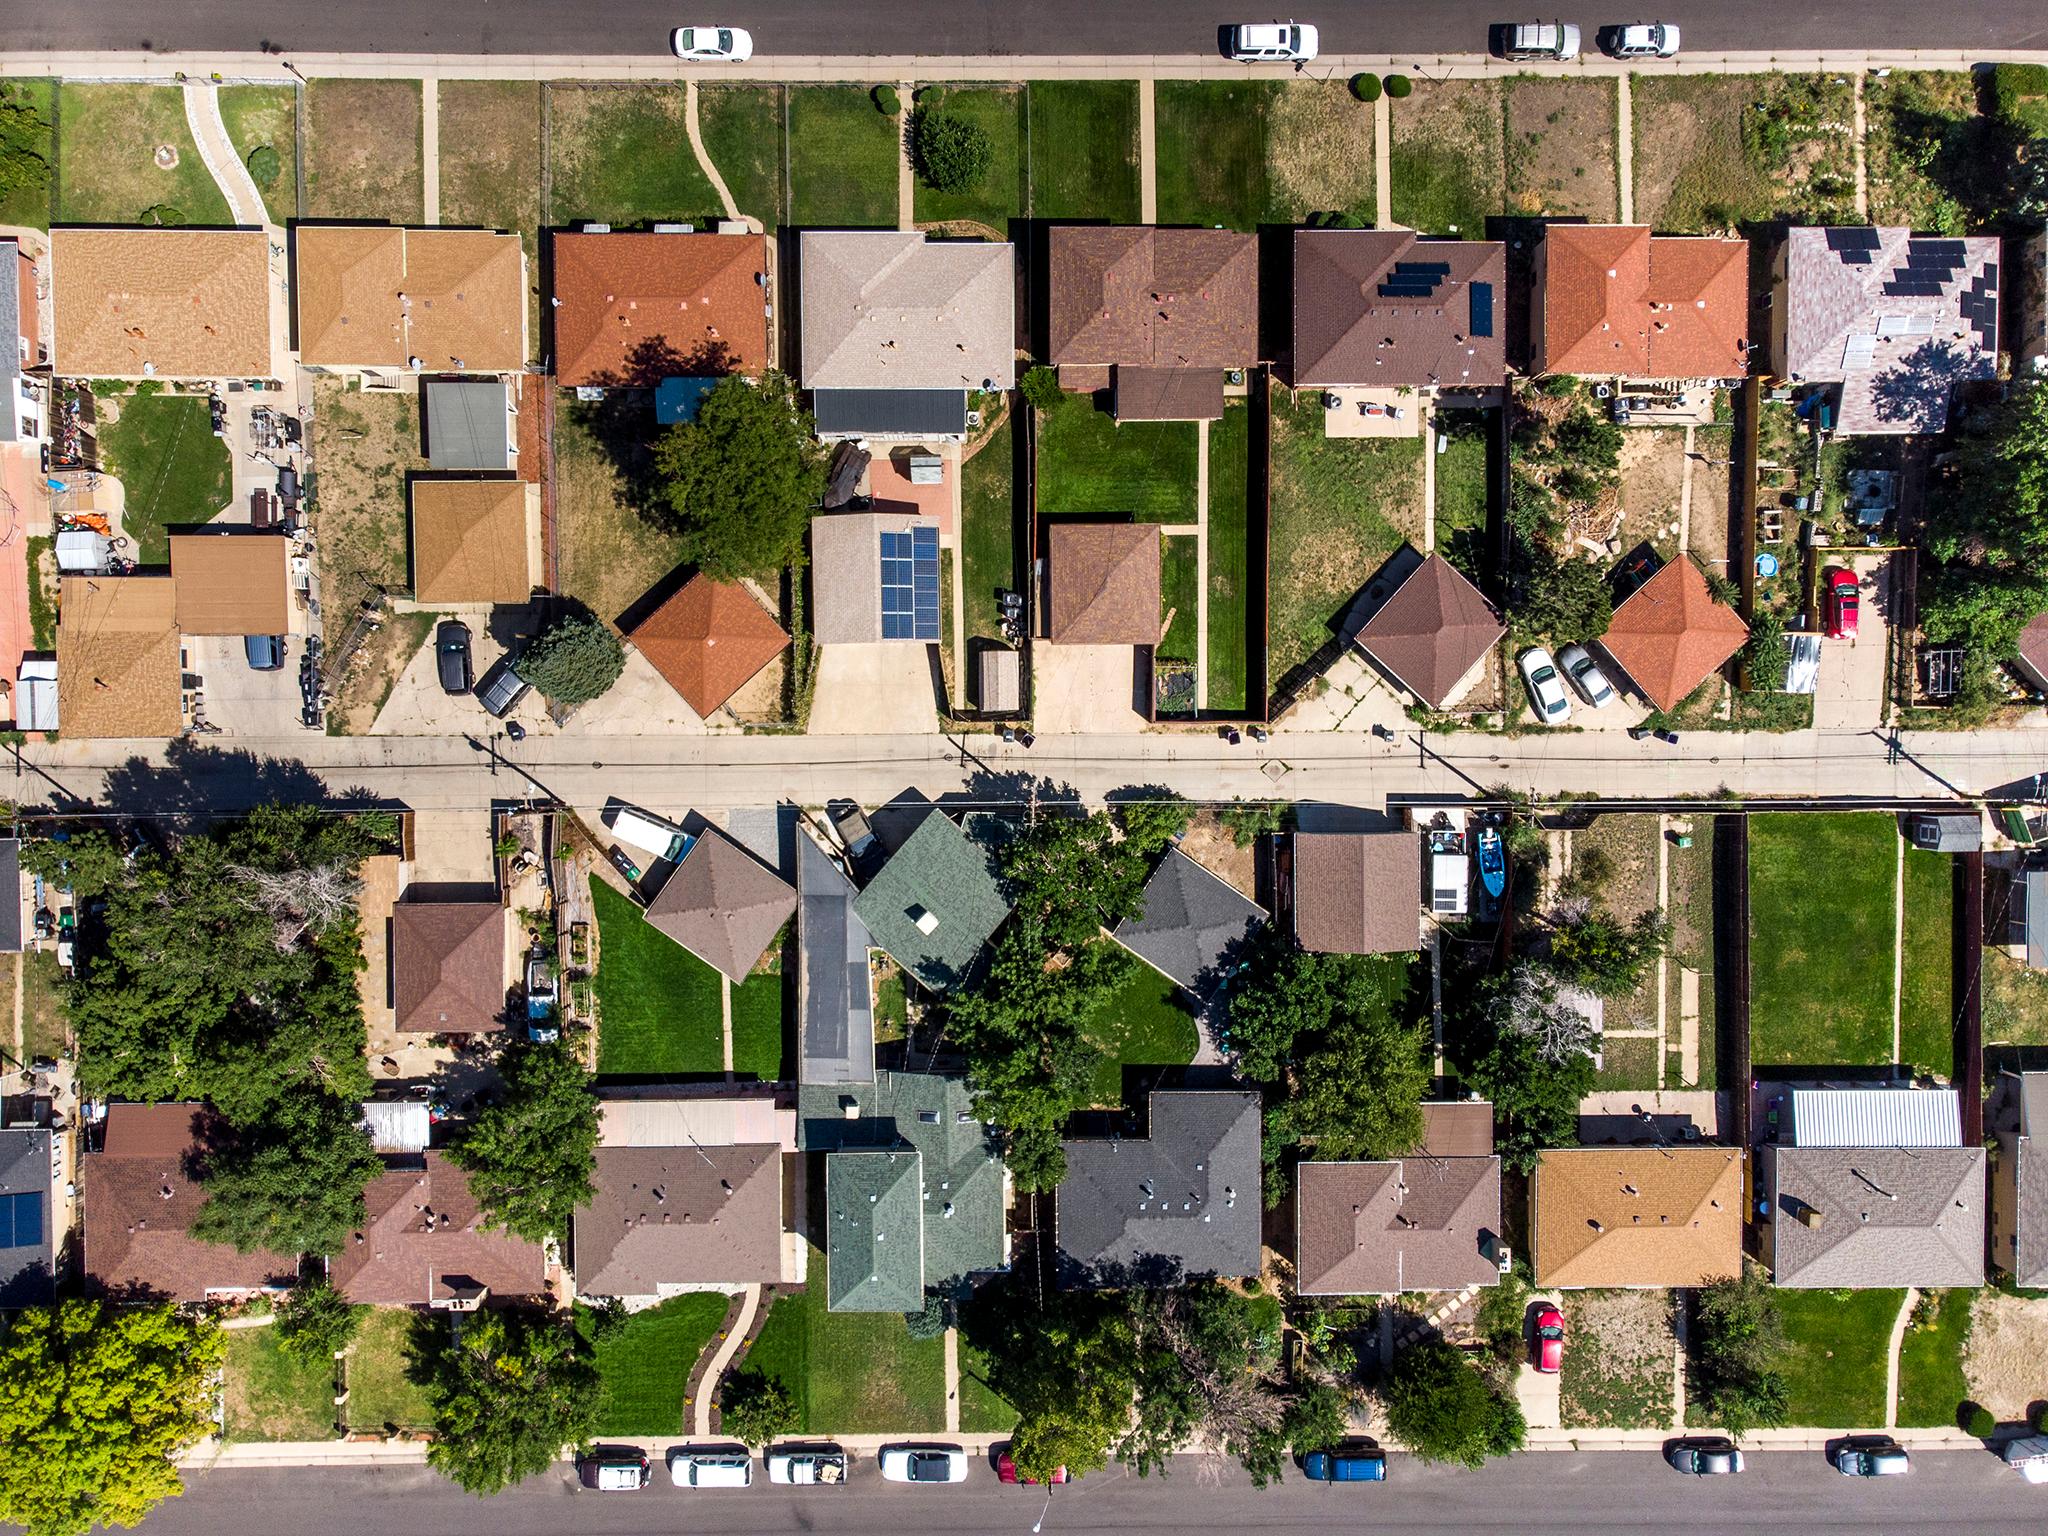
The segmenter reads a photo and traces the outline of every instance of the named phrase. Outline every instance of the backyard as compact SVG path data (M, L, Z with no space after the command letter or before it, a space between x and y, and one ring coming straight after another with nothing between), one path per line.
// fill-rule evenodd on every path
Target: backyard
M1845 79L1776 74L1641 75L1632 84L1636 217L1671 233L1717 231L1788 215L1798 222L1853 222L1854 215L1853 89Z
M1077 219L1098 218L1115 223L1136 223L1140 213L1137 86L1132 81L1037 81L1028 86L1028 143L1033 215L1039 218Z
M1194 1018L1182 1001L1178 987L1149 966L1134 959L1129 961L1129 975L1121 987L1104 1003L1084 1030L1085 1037L1105 1054L1093 1077L1092 1102L1105 1107L1125 1103L1123 1067L1181 1066L1191 1062L1200 1043Z
M1209 456L1207 580L1208 613L1208 672L1206 680L1206 708L1221 713L1242 713L1259 701L1250 700L1248 673L1249 630L1248 605L1253 579L1249 543L1249 411L1243 399L1226 400L1224 416L1207 427Z
M933 1433L945 1427L944 1340L912 1340L902 1313L829 1312L825 1302L826 1255L813 1247L809 1253L809 1286L777 1295L763 1328L739 1362L785 1384L797 1401L801 1433L842 1432L853 1426L877 1433Z
M1714 929L1715 895L1712 861L1717 828L1713 817L1702 815L1691 817L1690 848L1669 848L1667 914L1672 924L1670 955L1673 964L1673 983L1682 993L1684 969L1698 972L1698 1077L1689 1081L1680 1059L1667 1063L1667 1083L1682 1088L1712 1088L1717 1086L1718 1019L1714 967Z
M999 589L1016 590L1015 553L1015 515L1013 501L1013 437L1009 418L1004 419L961 470L961 548L964 577L965 634L995 641L1002 637L996 594Z
M219 108L230 140L259 188L270 221L282 225L298 217L297 152L297 93L290 86L224 86L218 89Z
M969 120L986 134L993 153L989 167L970 189L943 193L918 180L913 193L914 219L920 224L970 220L999 238L1008 238L1010 220L1023 216L1028 196L1027 173L1022 150L1025 91L1020 85L990 86L927 86L920 91L920 105L939 107L946 115Z
M383 1431L393 1428L425 1428L433 1423L433 1413L423 1390L410 1379L412 1342L418 1330L437 1330L446 1326L441 1314L425 1319L404 1308L367 1308L345 1360L349 1397L345 1412L351 1430Z
M1068 514L1126 514L1141 522L1184 523L1196 522L1197 425L1186 422L1131 422L1120 425L1105 412L1096 410L1089 394L1063 394L1056 408L1038 413L1037 499L1040 516Z
M229 224L230 210L201 159L186 120L182 90L172 85L121 84L63 84L58 97L58 216L64 223Z
M786 998L784 956L794 956L794 923L779 935L754 973L732 990L733 1069L740 1078L752 1077L765 1083L782 1080Z
M1953 1072L1954 857L1907 848L1904 859L1901 1013L1901 1062L1915 1069L1948 1079Z
M684 1395L694 1365L724 1323L731 1302L724 1292L692 1292L672 1297L655 1308L631 1314L591 1344L591 1355L605 1393L597 1433L610 1436L668 1437L688 1431ZM588 1339L597 1333L591 1309L578 1305L576 1316L578 1331Z
M1671 1427L1675 1368L1672 1292L1661 1290L1568 1291L1563 1302L1567 1343L1560 1380L1561 1423L1572 1428L1660 1429Z
M1876 814L1773 814L1753 818L1750 829L1751 1007L1753 1060L1759 1068L1793 1065L1881 1065L1892 1061L1892 1030L1895 869L1899 840L1892 817Z
M1789 1388L1786 1423L1828 1429L1882 1425L1886 1410L1886 1361L1890 1334L1904 1294L1898 1290L1817 1290L1779 1289L1774 1294L1784 1333L1784 1344L1773 1357Z
M333 1365L328 1359L304 1363L282 1350L279 1330L274 1325L236 1329L226 1333L227 1351L222 1380L224 1438L230 1443L257 1441L324 1441L336 1438Z
M1483 546L1489 507L1487 442L1493 413L1475 410L1443 410L1435 413L1436 432L1443 445L1435 459L1435 549L1472 581L1481 582L1489 565Z
M633 466L647 458L653 433L646 407L620 394L600 405L582 405L561 394L555 429L555 498L561 591L586 603L595 613L614 621L677 564L676 537L639 512L621 460Z
M1391 213L1396 223L1434 234L1484 238L1486 218L1505 211L1503 84L1492 80L1417 81L1412 96L1391 106L1390 183Z
M1199 576L1197 541L1192 537L1167 537L1162 539L1161 568L1161 604L1163 633L1156 653L1161 659L1194 662L1197 656L1196 628Z
M645 921L642 909L610 885L594 877L591 883L593 908L599 925L599 963L594 983L599 1013L598 1075L642 1077L721 1073L723 1069L723 1018L720 974Z
M899 119L880 112L867 87L856 85L804 85L790 88L788 110L789 222L804 227L892 227L896 225L901 149Z
M305 212L312 218L375 220L417 224L424 219L423 132L420 82L413 80L316 79L306 86L307 119L305 138Z
M550 223L557 225L592 219L622 227L670 220L704 222L719 215L720 201L689 146L684 125L684 92L680 84L571 86L549 85Z
M14 958L21 973L23 1052L31 1060L37 1057L64 1058L70 1055L70 1033L62 988L64 980L54 949L26 949Z
M121 481L126 499L121 525L131 541L138 564L163 566L169 559L167 526L209 522L225 508L232 494L232 465L226 444L212 434L208 400L202 395L125 395L110 403L118 403L118 419L100 429L99 446L107 470Z
M344 380L321 378L313 380L312 460L315 464L321 538L318 543L326 644L337 644L366 591L371 588L404 590L409 584L407 476L428 466L421 455L417 397L395 392L362 392Z

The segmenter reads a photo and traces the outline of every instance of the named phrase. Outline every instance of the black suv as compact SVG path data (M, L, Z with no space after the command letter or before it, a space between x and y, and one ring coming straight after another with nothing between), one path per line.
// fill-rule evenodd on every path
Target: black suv
M440 684L446 694L457 695L469 692L472 682L471 634L467 626L458 620L448 619L440 622L436 632L437 667Z

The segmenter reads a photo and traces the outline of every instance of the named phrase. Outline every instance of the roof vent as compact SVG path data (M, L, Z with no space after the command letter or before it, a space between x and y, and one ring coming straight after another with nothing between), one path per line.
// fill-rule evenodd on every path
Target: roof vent
M940 923L937 914L922 906L914 906L908 910L912 920L920 933L929 936L937 931Z

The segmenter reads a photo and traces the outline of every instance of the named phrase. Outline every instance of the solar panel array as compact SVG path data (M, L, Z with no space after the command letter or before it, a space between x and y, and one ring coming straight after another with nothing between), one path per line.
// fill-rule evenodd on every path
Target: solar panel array
M1493 285L1489 282L1475 282L1469 284L1470 315L1469 334L1476 337L1491 337L1494 332L1494 300Z
M1960 314L1970 325L1985 350L1996 351L1998 303L1997 291L1998 269L1996 263L1987 263L1981 274L1963 295L1959 305Z
M39 1190L0 1196L0 1248L39 1247L43 1244L43 1194Z
M1378 296L1384 298L1429 299L1448 277L1451 269L1449 262L1397 261L1388 277L1377 287Z
M880 533L882 638L934 641L940 638L938 529L933 525L920 525L908 531Z
M1875 228L1861 227L1832 227L1826 230L1826 241L1829 249L1835 251L1844 265L1871 266L1873 256L1882 246Z

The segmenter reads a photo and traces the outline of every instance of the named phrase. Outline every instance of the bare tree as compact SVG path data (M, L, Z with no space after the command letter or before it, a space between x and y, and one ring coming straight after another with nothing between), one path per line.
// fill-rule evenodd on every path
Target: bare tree
M1559 978L1540 965L1526 964L1518 968L1500 1000L1499 1028L1536 1038L1540 1056L1547 1062L1567 1061L1572 1055L1591 1053L1598 1044L1592 1025L1579 1010L1559 998Z
M279 952L291 952L309 930L319 931L353 911L362 884L347 864L335 863L310 868L273 871L242 865L229 866L229 876L243 886L251 909L273 920L275 944Z

